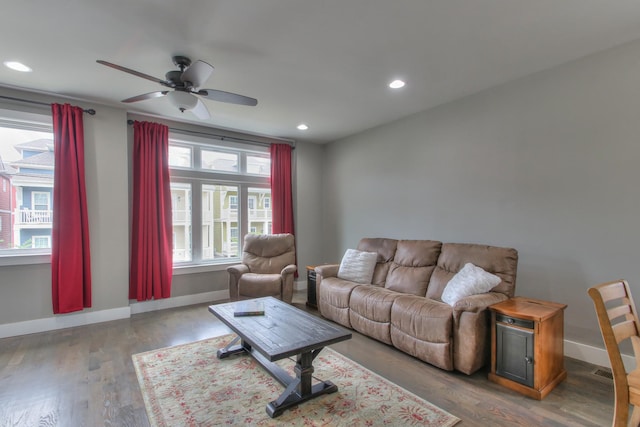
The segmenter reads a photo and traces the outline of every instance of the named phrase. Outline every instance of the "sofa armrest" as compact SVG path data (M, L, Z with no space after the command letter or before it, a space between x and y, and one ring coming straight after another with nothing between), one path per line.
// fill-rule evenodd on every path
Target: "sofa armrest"
M472 295L461 299L456 302L453 307L453 312L461 312L465 311L470 312L478 312L484 310L491 305L508 299L507 295L497 292L486 292L488 293Z
M339 264L328 264L324 265L316 266L315 269L317 276L320 276L320 278L335 277L336 277L339 270Z

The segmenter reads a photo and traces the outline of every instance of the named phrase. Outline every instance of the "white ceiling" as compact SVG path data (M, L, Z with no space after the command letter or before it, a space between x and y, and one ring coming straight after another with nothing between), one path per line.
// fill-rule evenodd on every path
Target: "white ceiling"
M176 0L25 0L3 2L0 18L0 61L19 60L34 68L32 73L19 73L0 66L0 85L53 93L105 104L122 106L119 100L163 88L157 84L95 63L99 58L163 79L166 71L175 69L170 57L180 54L211 63L217 68L205 87L238 93L259 99L258 107L249 107L205 101L213 116L207 125L314 142L328 142L482 90L640 37L640 2L636 0ZM127 105L129 110L197 123L201 123L190 113L179 113L165 97ZM404 88L393 92L386 83L399 76L408 82ZM302 121L311 127L305 133L295 128Z

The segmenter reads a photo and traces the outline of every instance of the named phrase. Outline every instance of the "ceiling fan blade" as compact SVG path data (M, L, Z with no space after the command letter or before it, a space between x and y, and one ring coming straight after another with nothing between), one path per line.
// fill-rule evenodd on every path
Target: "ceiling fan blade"
M196 117L202 120L207 120L211 118L211 116L209 111L206 106L202 100L198 99L196 105L193 109L190 110Z
M98 63L115 69L121 71L143 78L160 84L167 87L175 87L175 85L170 82L148 75L125 67L102 60L95 61Z
M191 82L192 86L196 89L206 82L211 75L214 69L212 65L200 60L199 60L192 64L185 70L181 76L181 80L184 82Z
M129 103L146 100L149 99L161 97L166 95L170 92L168 91L158 91L154 92L148 93L121 100L123 101L120 102Z
M256 99L233 93L218 90L210 89L202 89L195 93L199 95L203 96L208 99L220 102L230 103L234 104L250 106L256 106L258 102Z

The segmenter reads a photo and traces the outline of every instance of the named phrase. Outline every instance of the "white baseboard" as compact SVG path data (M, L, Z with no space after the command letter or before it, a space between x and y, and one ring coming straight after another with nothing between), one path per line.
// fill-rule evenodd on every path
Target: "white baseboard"
M127 318L134 314L183 306L225 300L229 298L228 290L222 290L157 300L138 302L132 302L129 306L111 309L87 312L74 313L45 318L6 324L0 324L0 338L43 332ZM564 355L596 365L606 367L611 367L606 350L597 347L568 340L564 340ZM634 357L629 355L622 356L627 371L633 370L636 366ZM296 290L305 290L307 285L305 280L295 282Z
M0 324L0 338L5 338L15 336L49 331L127 318L134 314L201 303L224 300L229 298L229 290L223 290L157 300L141 302L132 302L130 306L104 310L73 313L44 318L5 324Z
M111 309L87 312L73 313L51 317L25 321L0 325L0 338L36 333L92 324L121 319L129 318L131 314L130 306Z
M596 365L611 368L606 350L601 348L595 347L588 345L567 340L564 340L564 352L565 356L570 357ZM635 357L628 355L622 355L623 362L628 373L636 367Z
M139 302L130 302L131 314L135 314L152 311L178 307L202 303L219 301L222 300L229 299L229 290L222 290L182 296L163 299L154 300Z

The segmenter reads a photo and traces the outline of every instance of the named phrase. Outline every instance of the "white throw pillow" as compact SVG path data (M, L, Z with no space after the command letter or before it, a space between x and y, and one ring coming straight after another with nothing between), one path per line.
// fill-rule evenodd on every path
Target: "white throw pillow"
M448 282L444 290L441 298L443 302L447 303L452 306L459 300L468 296L478 294L485 293L491 290L501 282L501 278L478 267L471 263L466 263L462 269Z
M338 278L364 284L371 284L372 279L377 259L377 253L360 251L353 249L348 249L345 253L342 259L337 276Z

